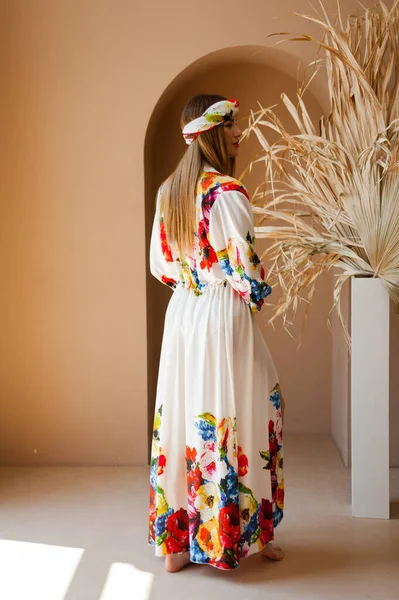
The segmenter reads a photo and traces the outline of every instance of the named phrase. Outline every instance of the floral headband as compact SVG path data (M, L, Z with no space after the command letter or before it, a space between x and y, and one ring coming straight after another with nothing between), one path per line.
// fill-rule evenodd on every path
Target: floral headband
M231 99L230 100L220 101L212 105L204 112L202 116L188 123L184 128L182 134L188 146L201 132L212 129L227 121L233 120L238 113L239 109L239 102Z

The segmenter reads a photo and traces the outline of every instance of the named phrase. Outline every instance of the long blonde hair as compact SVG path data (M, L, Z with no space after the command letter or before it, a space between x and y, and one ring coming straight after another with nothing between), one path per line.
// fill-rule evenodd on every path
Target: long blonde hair
M222 174L233 176L235 168L235 159L230 157L224 131L224 126L220 125L197 136L190 144L173 173L167 178L162 187L161 197L165 229L168 240L178 251L181 258L192 250L196 223L195 201L197 184L205 161ZM201 95L195 96L189 100L183 111L181 119L181 128L191 121L201 116L205 110L215 103L227 99L219 95Z

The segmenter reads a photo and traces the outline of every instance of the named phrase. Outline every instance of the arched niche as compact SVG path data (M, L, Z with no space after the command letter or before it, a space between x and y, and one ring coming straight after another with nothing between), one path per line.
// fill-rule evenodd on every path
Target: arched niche
M240 103L240 116L242 127L246 125L246 118L252 108L256 108L258 99L265 107L279 103L282 91L294 98L297 87L298 60L283 52L275 49L251 46L242 46L221 50L205 56L188 67L174 79L158 100L148 124L145 145L145 193L147 260L149 252L149 245L155 207L155 198L158 187L173 169L186 149L180 128L180 116L187 99L199 93L216 93L238 99ZM148 433L150 446L157 377L165 311L172 292L153 278L147 269L147 295ZM279 363L286 379L291 376L285 372L283 357L285 352L284 343L290 343L290 339L284 331L278 331L268 342ZM296 365L290 380L293 388L302 368L301 379L308 376L313 367L306 360L303 352L296 359L297 345L291 342L290 353ZM237 177L240 173L260 148L254 137L242 145L240 156L237 162ZM310 344L317 343L327 347L328 332L326 327L320 328L320 324L312 324L310 319L307 338ZM318 404L318 415L316 419L320 429L329 429L329 393L326 401ZM330 385L330 356L328 348L325 357L318 369L319 379L324 377L326 387ZM314 91L308 94L307 101L312 116L317 120L322 112L321 103L314 98ZM298 408L298 415L291 414L293 419L302 430L309 415L300 413ZM243 180L250 192L254 183L262 175L255 171L250 179ZM329 306L325 298L332 286L325 284L321 294L325 307ZM306 384L298 382L299 396L307 396ZM308 413L312 412L312 404L318 402L316 395L311 403L307 397ZM282 106L278 111L282 119L290 118ZM327 318L327 307L323 314Z

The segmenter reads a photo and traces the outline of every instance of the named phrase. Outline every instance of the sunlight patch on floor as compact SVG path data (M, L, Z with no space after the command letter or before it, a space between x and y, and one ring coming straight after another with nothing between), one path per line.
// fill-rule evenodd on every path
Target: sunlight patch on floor
M141 571L130 564L122 563L113 563L110 568L100 600L135 600L148 600L150 596L154 576L152 573Z
M1 567L0 590L0 598L6 600L38 599L43 600L63 600L83 554L84 550L80 548L76 548L2 539L0 543L0 563Z

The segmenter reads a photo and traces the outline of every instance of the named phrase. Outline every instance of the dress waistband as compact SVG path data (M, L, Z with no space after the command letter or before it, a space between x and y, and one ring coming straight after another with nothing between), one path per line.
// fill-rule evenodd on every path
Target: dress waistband
M226 287L227 283L227 280L220 280L222 281L208 282L202 282L204 283L206 287L213 288L222 287Z
M180 279L177 283L177 287L195 290L201 293L208 289L219 288L226 287L228 283L227 280L223 280L210 282L206 282L202 281L198 282L193 286L191 281L189 287L185 280Z

